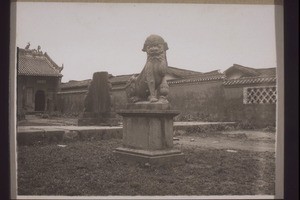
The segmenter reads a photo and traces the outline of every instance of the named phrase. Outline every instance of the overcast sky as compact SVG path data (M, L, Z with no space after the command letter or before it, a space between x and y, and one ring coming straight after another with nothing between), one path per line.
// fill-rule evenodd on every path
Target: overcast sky
M274 5L227 5L205 4L121 4L87 3L36 3L25 2L17 4L17 35L16 42L18 47L24 48L29 41L33 49L40 45L43 52L47 52L58 65L64 64L63 77L62 81L92 79L92 74L97 71L107 71L114 75L138 73L142 70L146 60L146 54L141 51L145 38L151 34L157 34L162 36L168 44L167 59L170 66L202 72L206 72L218 69L224 71L235 63L250 67L261 68L276 67L275 24Z

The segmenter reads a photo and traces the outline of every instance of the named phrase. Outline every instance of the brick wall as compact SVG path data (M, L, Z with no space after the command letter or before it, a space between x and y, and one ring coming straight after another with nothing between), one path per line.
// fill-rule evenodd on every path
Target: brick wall
M245 126L249 126L249 128L254 127L262 127L271 126L275 127L276 123L276 103L256 104L243 104L243 87L255 87L255 85L242 85L238 86L224 87L224 93L225 97L224 102L224 115L228 120L233 121L239 122ZM274 84L272 85L264 85L266 86L275 86ZM259 87L263 86L263 85L259 85Z
M79 90L67 91L59 92L58 95L58 105L57 103L58 110L64 114L68 114L77 115L83 112L84 108L84 101L87 90L85 89L81 89ZM127 103L126 94L124 90L123 90L117 89L119 90L113 90L112 93L112 97L111 102L113 105L113 110L117 111L116 110L124 108L125 104Z
M185 84L177 85L175 84L170 86L170 91L169 100L171 103L173 108L181 111L181 114L175 120L189 120L212 121L233 121L239 123L246 128L257 128L271 126L275 127L276 123L276 104L272 103L260 104L243 104L243 87L264 86L262 85L239 85L228 87L223 86L221 81L209 81L207 82L201 82L197 84ZM276 86L273 84L268 84L267 86Z
M116 111L120 109L123 109L125 106L127 102L127 96L125 90L121 89L116 89L118 90L112 90L112 101L111 101L113 105L114 110L116 110Z
M174 84L170 85L169 100L171 104L173 109L181 110L181 114L175 120L190 120L213 121L224 121L222 114L218 111L221 109L222 105L223 98L224 98L222 86L222 80L218 81L210 81L191 84Z
M179 110L182 113L174 119L185 121L191 120L206 121L229 121L238 122L247 128L258 127L275 126L276 118L276 104L243 104L243 88L248 87L253 85L245 85L243 86L239 85L227 87L223 85L223 80L217 80L213 81L207 81L195 83L174 84L170 84L169 100L173 109ZM58 107L61 112L66 113L78 114L82 112L84 107L83 105L85 94L85 92L80 92L63 92L58 95L59 103ZM112 102L115 111L122 109L127 102L125 90L119 89L114 89L112 92Z
M58 100L57 107L60 112L64 114L67 114L78 115L83 112L84 108L84 102L85 96L87 91L85 90L83 91L64 92L62 92L58 93Z

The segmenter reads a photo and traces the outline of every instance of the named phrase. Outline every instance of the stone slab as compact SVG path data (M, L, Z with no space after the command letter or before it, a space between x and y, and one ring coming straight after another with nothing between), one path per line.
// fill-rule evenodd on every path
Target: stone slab
M181 112L177 110L171 110L170 105L169 103L156 103L142 102L138 102L136 103L132 103L126 104L126 109L121 109L116 113L124 117L131 116L137 116L156 117L165 117L172 118L179 114Z
M150 110L154 110L152 109L159 110L170 110L170 108L171 108L169 103L162 103L158 102L154 103L151 103L147 101L146 102L142 102L132 103L126 104L126 109L132 110L133 108L133 110L137 109Z
M157 110L143 109L127 110L123 109L125 110L119 110L117 113L120 115L124 117L129 116L143 116L156 117L160 117L162 116L172 118L179 114L181 112L174 110Z
M101 126L117 126L119 122L119 121L116 117L116 113L112 112L108 113L100 113L88 112L83 112L78 120L78 126L92 126L96 125Z
M104 118L101 117L97 118L79 118L78 121L78 126L92 126L96 125L101 126L117 126L119 122L120 121L116 118Z
M144 164L147 163L156 165L160 165L171 164L171 165L178 164L183 164L185 163L184 154L178 150L176 149L162 150L152 151L133 149L120 147L120 148L115 149L114 153L118 158L123 160L127 162L140 163Z
M171 149L155 150L150 150L134 149L122 147L118 147L116 150L116 151L120 151L130 153L134 153L134 154L150 156L155 157L157 156L168 155L181 153L181 151L177 149Z

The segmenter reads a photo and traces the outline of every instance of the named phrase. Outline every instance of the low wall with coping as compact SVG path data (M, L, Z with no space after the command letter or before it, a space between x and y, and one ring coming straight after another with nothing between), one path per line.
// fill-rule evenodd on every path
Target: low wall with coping
M43 129L35 130L21 130L17 131L17 145L29 145L42 144L61 143L65 143L75 141L82 141L101 140L105 140L115 138L122 139L122 127L116 127L107 129L106 128L96 129L60 129L52 128L54 129L49 128L48 130Z
M122 139L123 135L123 129L121 126L111 127L90 127L68 126L37 126L33 127L27 126L19 126L17 132L17 145L37 145L41 144L45 145L54 143L58 144L71 142L78 141L87 141L115 139ZM174 122L173 135L184 134L188 134L192 132L203 133L228 130L228 128L234 128L237 124L233 122Z

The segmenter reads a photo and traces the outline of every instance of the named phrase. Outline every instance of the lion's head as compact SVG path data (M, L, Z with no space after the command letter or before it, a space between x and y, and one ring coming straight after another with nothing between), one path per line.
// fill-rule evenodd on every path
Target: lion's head
M152 56L159 55L163 53L167 50L168 50L168 46L167 44L161 36L155 35L150 35L146 40L143 47L142 51L147 52L148 55Z

